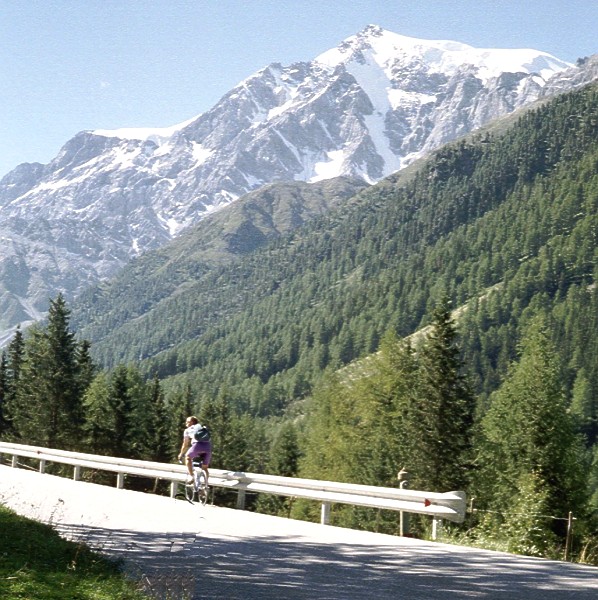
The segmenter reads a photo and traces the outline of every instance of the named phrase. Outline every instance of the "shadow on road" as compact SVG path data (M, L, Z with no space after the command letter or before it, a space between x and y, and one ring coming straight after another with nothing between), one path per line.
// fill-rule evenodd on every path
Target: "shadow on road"
M482 551L463 550L440 544L425 544L414 546L381 546L325 542L317 543L301 538L269 536L246 538L207 535L191 532L169 533L144 533L65 524L54 525L64 537L85 543L109 555L123 560L127 572L155 597L185 599L275 599L316 598L324 600L346 600L370 598L377 600L414 600L484 598L512 600L532 599L553 600L568 598L579 600L595 600L598 596L598 569L583 566Z

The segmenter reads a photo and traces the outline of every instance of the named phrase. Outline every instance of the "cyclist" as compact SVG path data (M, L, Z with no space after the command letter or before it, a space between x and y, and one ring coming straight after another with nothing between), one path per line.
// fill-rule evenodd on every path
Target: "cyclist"
M194 416L190 416L186 418L185 429L183 433L183 442L177 459L182 462L184 456L189 475L187 481L189 483L193 482L193 459L203 454L202 461L202 468L206 475L206 481L209 476L208 468L211 458L211 440L195 441L194 436L197 427L200 426L198 419Z

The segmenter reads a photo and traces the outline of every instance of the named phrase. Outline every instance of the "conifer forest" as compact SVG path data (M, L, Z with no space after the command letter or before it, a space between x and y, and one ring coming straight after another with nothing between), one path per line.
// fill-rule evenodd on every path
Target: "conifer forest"
M2 440L116 456L171 462L176 460L186 415L195 414L213 430L214 468L397 487L397 472L407 470L411 489L466 492L470 506L464 524L446 526L445 534L454 542L536 556L562 559L570 514L574 520L571 556L577 561L598 564L598 292L596 287L598 244L598 86L594 84L554 98L449 145L375 185L356 188L354 196L280 236L250 235L240 251L202 258L188 250L201 244L199 227L167 247L141 257L112 279L68 303L61 294L51 300L47 319L16 334L2 352L0 367L0 436ZM334 505L331 524L398 534L398 516L395 512ZM319 506L303 501L255 495L251 509L310 521L318 518ZM430 521L411 516L411 534L428 537ZM220 491L215 502L233 506L235 499Z

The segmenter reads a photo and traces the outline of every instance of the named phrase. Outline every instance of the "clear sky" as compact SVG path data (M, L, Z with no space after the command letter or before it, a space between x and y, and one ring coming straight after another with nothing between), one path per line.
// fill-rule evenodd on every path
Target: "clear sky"
M163 127L173 125L206 111L241 80L274 61L286 65L299 61L308 61L372 23L410 37L456 40L481 48L536 48L571 62L598 52L598 0L0 0L0 177L22 162L50 162L63 144L81 130L132 127Z

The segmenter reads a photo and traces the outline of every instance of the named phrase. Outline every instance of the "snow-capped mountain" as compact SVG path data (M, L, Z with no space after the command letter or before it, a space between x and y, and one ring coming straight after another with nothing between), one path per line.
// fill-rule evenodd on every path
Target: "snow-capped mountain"
M37 318L59 290L71 298L88 285L109 276L134 256L163 244L184 229L253 190L273 181L314 182L342 175L359 177L372 184L435 148L539 98L555 77L559 77L555 92L573 87L581 66L574 66L537 50L478 49L457 42L419 40L398 35L375 26L370 26L309 62L284 67L275 62L241 82L208 111L181 124L165 129L132 129L84 131L68 141L50 164L22 164L0 180L0 330L7 330L15 324Z

